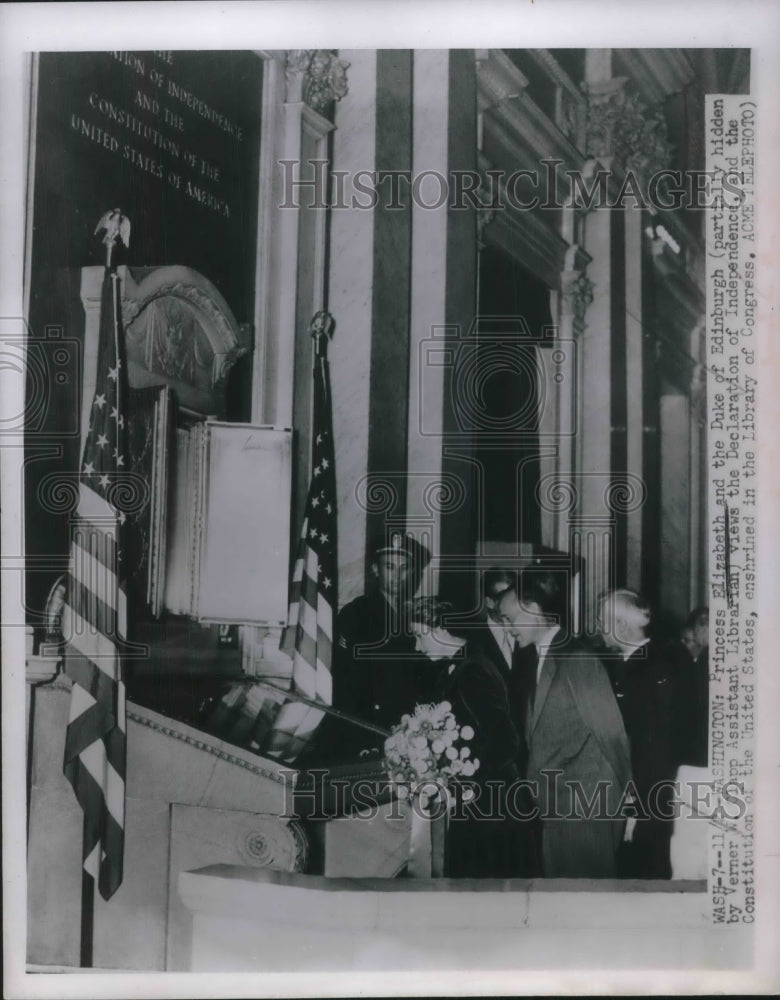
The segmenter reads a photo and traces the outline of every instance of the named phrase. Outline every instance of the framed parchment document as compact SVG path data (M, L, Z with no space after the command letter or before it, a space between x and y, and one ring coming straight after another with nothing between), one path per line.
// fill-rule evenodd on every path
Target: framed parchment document
M291 461L292 431L263 426L205 421L178 432L174 474L175 504L169 561L168 607L171 611L188 614L203 622L266 624L283 622L286 614L290 527Z

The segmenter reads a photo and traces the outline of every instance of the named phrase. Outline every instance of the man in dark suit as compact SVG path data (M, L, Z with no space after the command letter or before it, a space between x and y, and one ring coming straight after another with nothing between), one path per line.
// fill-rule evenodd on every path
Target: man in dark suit
M433 700L435 690L436 670L427 658L417 653L405 612L406 603L417 588L422 571L430 559L428 550L407 533L395 529L384 534L372 545L370 570L372 585L366 593L346 605L337 617L333 675L333 707L387 730L400 721L402 714L413 711L416 703ZM382 737L347 723L330 721L324 725L318 745L333 759L350 759L366 749L382 748Z
M607 648L604 660L629 739L633 775L641 808L630 838L621 851L620 874L627 877L667 879L671 877L670 842L673 829L672 819L673 781L676 774L679 756L675 728L679 714L676 681L665 654L648 635L651 618L649 605L636 592L626 589L617 589L604 594L600 600L597 624Z
M469 627L468 640L471 646L476 649L495 666L504 679L508 682L513 660L514 640L500 617L498 608L500 597L508 588L517 586L517 574L509 570L494 567L485 571L482 576L480 589L482 605L479 623Z
M617 873L617 853L625 824L619 815L623 792L630 777L629 741L604 666L583 643L568 639L548 615L545 592L524 575L518 591L508 590L502 595L499 606L501 617L522 647L534 646L539 659L527 688L525 732L529 750L528 779L536 784L538 804L541 810L543 874L547 877L572 878L614 877Z

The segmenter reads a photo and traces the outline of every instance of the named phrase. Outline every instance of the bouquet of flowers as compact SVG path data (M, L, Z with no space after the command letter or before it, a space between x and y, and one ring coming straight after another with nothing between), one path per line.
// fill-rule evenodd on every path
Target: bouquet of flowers
M444 701L438 704L418 704L413 714L402 716L401 722L394 727L384 746L387 769L392 781L396 782L398 798L405 798L421 784L437 784L446 789L452 780L474 775L481 762L471 756L471 751L467 744L474 736L472 726L459 726L452 712L451 703Z

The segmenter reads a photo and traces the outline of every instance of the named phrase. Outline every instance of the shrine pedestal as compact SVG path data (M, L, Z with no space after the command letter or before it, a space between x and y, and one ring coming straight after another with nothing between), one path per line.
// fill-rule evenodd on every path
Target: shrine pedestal
M739 942L712 925L704 882L530 881L526 880L368 879L329 878L224 865L216 865L179 875L179 893L192 915L191 966L192 971L353 971L465 969L733 968Z

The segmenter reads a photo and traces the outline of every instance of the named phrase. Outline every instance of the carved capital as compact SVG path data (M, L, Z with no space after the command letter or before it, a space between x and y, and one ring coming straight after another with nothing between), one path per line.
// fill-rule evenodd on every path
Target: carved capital
M620 166L633 172L645 182L655 173L669 166L672 149L668 140L666 123L662 108L657 105L650 107L633 91L629 89L625 78L615 78L598 84L592 84L586 88L587 105L586 150L589 156L601 159L613 157Z
M288 50L285 64L286 102L296 103L303 100L303 87L304 77L310 61L312 50Z
M561 298L563 315L572 316L579 329L583 329L585 325L585 316L587 308L593 300L593 293L594 283L583 273L574 271L572 272L564 272L561 283Z
M317 113L324 114L332 103L344 97L348 91L346 71L350 64L340 59L334 50L290 50L287 55L286 66L286 98L289 103L303 101Z

